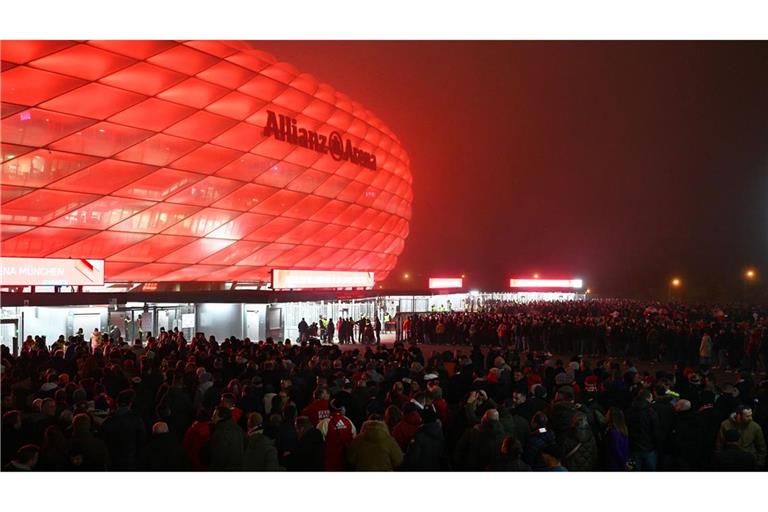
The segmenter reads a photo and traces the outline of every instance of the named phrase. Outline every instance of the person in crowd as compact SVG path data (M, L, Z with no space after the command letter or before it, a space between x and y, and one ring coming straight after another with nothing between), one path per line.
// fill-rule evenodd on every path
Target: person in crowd
M325 443L325 448L324 463L326 471L342 471L347 469L348 461L348 450L356 434L356 428L350 419L344 415L345 410L343 406L334 400L330 402L331 413L330 417L321 421L318 425L318 429L324 435Z
M83 471L105 471L110 467L109 462L109 454L107 446L103 440L92 433L92 418L86 413L78 413L73 417L72 426L71 443L78 446L82 460L80 466Z
M0 450L2 453L2 467L6 466L14 457L18 449L22 444L23 439L22 428L22 415L20 411L16 410L11 410L2 414L2 446Z
M628 469L627 465L629 460L629 446L628 429L625 420L624 414L620 408L616 407L611 407L607 414L607 430L604 439L604 468L609 471L624 471Z
M7 465L3 467L3 471L32 471L38 463L39 455L39 446L29 444L23 446L18 449L15 455Z
M286 455L286 465L288 470L295 471L321 471L325 469L324 459L325 445L322 433L313 425L311 419L306 416L298 416L295 421L295 425L298 441L296 450Z
M214 411L212 419L212 431L210 439L207 445L207 457L210 469L214 471L237 471L243 468L245 433L233 420L231 409L220 404Z
M100 427L100 433L105 442L108 449L111 469L116 470L129 471L138 469L138 457L146 439L146 432L144 423L140 416L131 410L134 398L133 390L125 389L119 393L117 401L117 410L108 417Z
M739 434L738 446L743 450L755 456L758 468L762 468L765 464L766 460L766 443L762 429L760 425L753 421L753 412L751 408L742 404L737 407L735 412L727 419L722 422L717 442L717 450L721 451L725 443L725 433L730 430L736 430Z
M275 445L275 441L264 435L263 423L261 414L255 412L248 415L247 424L248 428L247 437L247 442L244 456L243 469L247 471L273 471L282 469L278 461L278 453Z
M391 471L399 467L403 460L403 454L398 444L389 432L385 422L378 420L369 419L363 423L360 433L353 439L348 448L347 456L351 468L357 471Z
M562 472L566 472L569 470L561 464L561 459L563 458L562 453L557 444L550 444L541 448L540 453L540 457L542 461L542 471Z
M641 471L655 471L657 463L657 453L659 433L659 425L658 416L651 406L652 394L647 390L641 390L625 415L628 429L630 445L630 452L632 457L637 463L637 469Z
M504 440L501 447L501 451L499 455L489 467L488 469L494 471L531 471L531 467L521 459L523 450L522 445L519 440L512 436L508 436Z
M523 457L524 462L529 466L537 470L543 469L543 464L540 459L539 453L542 447L555 443L555 434L548 428L549 424L549 419L545 413L541 412L537 412L531 420L530 428L531 432L526 442Z
M413 438L416 432L423 422L422 417L421 410L417 404L410 402L403 407L403 417L395 426L392 430L392 434L395 439L402 450L405 450Z
M467 471L477 471L482 470L489 466L500 451L503 440L506 436L503 428L499 419L499 412L495 409L487 409L482 417L480 423L469 429L461 438L456 448L454 458L456 465L456 469Z
M753 471L757 469L757 461L755 455L741 448L740 444L741 434L738 429L729 429L723 435L721 448L714 456L712 469L716 471Z
M152 427L152 433L150 441L145 447L142 454L140 467L146 471L174 471L185 470L189 468L188 457L180 441L175 435L171 433L168 425L163 422L157 422Z
M436 412L431 409L425 409L422 414L422 423L417 429L412 439L407 445L401 470L414 471L436 471L447 469L447 461L444 456L445 444L445 438L442 426Z

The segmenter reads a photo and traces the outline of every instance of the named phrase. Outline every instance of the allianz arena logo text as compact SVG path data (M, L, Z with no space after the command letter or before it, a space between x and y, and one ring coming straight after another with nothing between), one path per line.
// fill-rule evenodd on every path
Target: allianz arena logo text
M338 131L334 131L328 136L299 127L296 119L268 110L266 127L263 132L265 136L272 136L277 140L283 141L325 154L329 154L337 161L345 160L376 171L376 156L372 154L353 146L349 139L344 140Z

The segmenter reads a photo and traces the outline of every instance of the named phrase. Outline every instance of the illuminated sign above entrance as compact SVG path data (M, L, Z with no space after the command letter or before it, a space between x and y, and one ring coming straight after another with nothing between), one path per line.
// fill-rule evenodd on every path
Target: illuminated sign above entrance
M273 290L298 289L370 289L375 285L374 272L338 271L287 270L283 269L273 269L272 274L272 286Z
M276 140L283 141L309 149L322 154L330 154L335 161L347 161L373 170L377 168L375 155L353 146L352 141L348 139L344 140L338 131L334 131L327 135L320 134L314 131L299 127L296 119L268 110L266 127L263 132L265 136L273 136Z
M0 261L0 265L2 272L0 279L1 286L63 285L65 286L104 285L104 260L78 259L32 258L24 258L2 257Z

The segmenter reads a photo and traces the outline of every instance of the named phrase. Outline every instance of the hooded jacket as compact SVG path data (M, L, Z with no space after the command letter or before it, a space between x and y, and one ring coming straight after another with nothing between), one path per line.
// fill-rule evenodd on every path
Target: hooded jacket
M348 451L348 459L351 465L355 470L374 471L391 471L400 466L403 460L403 453L395 440L390 434L386 424L382 421L365 421L359 435L352 441Z
M631 452L638 453L643 453L653 451L657 449L660 435L660 426L658 416L651 406L651 404L645 400L636 400L626 412L625 416L629 434L630 448Z
M264 435L262 429L253 429L248 434L247 444L244 456L243 469L247 471L274 471L282 469L279 465L277 451L274 440Z
M210 456L210 469L216 471L237 471L242 470L244 451L244 441L245 435L241 428L231 419L218 421L213 427L213 431L209 442Z
M762 467L766 461L766 444L763 432L761 426L754 421L750 421L744 425L735 422L735 412L731 417L723 421L721 425L717 441L717 447L719 452L724 443L723 441L725 434L728 430L738 430L741 436L738 445L743 450L755 456L758 467Z
M417 430L422 424L422 418L418 411L414 410L411 410L395 425L392 431L392 435L397 442L401 450L406 450L409 444L414 437Z
M444 469L442 462L445 440L443 432L440 423L433 421L421 425L416 431L412 441L408 444L403 463L401 467L403 470L420 471L438 471Z

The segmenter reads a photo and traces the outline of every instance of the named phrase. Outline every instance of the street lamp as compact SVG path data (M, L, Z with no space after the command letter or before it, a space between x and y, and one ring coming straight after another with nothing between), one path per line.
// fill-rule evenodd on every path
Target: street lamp
M672 296L673 289L679 289L682 283L681 279L676 277L670 281L668 289L668 300L671 300Z
M745 278L749 281L754 281L756 277L756 272L752 269L747 269L745 273Z
M538 279L539 278L539 274L538 273L534 273L533 276L534 279Z

